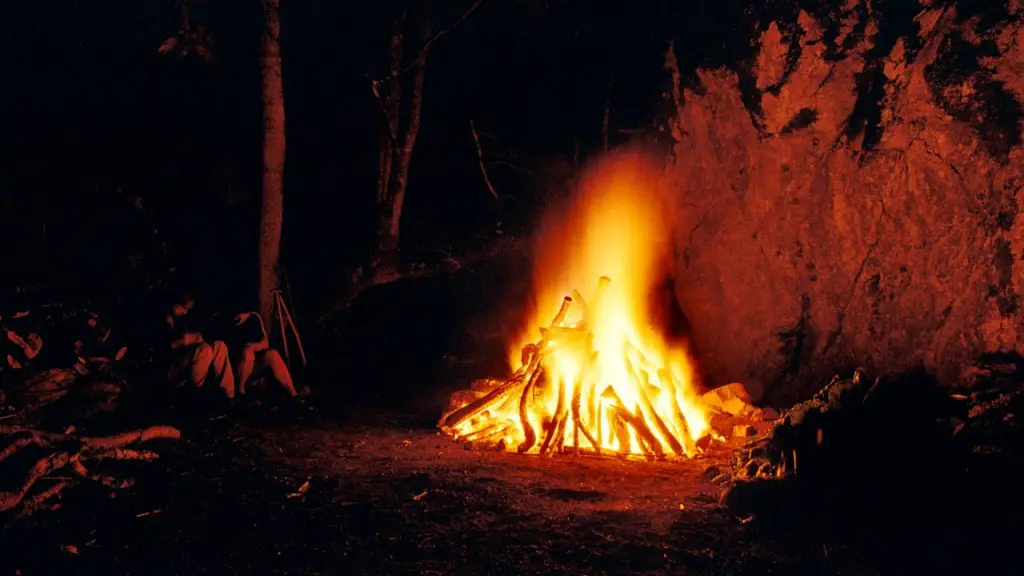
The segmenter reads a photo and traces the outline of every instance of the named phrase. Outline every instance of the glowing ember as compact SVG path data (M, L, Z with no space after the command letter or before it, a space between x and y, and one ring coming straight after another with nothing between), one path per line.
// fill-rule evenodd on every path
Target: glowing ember
M570 448L575 452L693 456L696 442L709 428L691 381L691 362L683 349L672 347L649 326L648 294L660 278L669 231L667 213L655 194L656 186L644 176L658 172L641 154L631 152L606 159L588 174L568 210L550 219L540 236L534 273L538 302L554 308L533 314L530 325L543 327L513 349L515 373L509 380L479 386L453 398L453 409L442 417L440 427L457 438L503 444L508 450L545 454ZM576 288L597 282L585 299Z

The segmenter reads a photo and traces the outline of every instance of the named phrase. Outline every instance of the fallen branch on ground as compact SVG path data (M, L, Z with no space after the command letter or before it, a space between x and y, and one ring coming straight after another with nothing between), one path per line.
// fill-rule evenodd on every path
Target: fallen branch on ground
M66 468L75 476L114 489L121 489L132 485L132 481L91 471L85 464L107 460L153 460L159 457L156 452L128 447L156 439L180 439L180 430L169 426L156 426L106 437L80 437L25 428L0 426L0 442L7 441L0 453L0 478L22 478L10 489L0 490L0 513L18 509L20 518L46 506L46 501L58 495L64 488L74 485L75 481L63 480L38 491L32 492L39 481L53 473ZM12 468L16 456L29 455L37 459L20 475Z

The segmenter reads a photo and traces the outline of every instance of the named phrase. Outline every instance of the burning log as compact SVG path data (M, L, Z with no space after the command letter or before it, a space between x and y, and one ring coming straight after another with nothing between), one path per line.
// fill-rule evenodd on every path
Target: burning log
M507 399L521 386L525 385L523 376L517 375L500 386L482 398L472 403L443 416L442 421L442 427L453 429L463 422L475 416Z
M575 387L571 405L571 410L574 426L574 437L573 441L574 455L578 455L579 451L578 443L579 443L578 437L581 432L596 452L597 456L601 454L600 443L592 436L581 417L580 411L582 400L583 387L578 385ZM596 352L591 355L591 361L587 368L592 368L595 364L597 354ZM598 438L601 433L598 430Z
M556 327L561 325L567 315L572 302L572 297L566 296L563 301L558 312L553 320L552 319L551 326Z
M565 383L560 381L558 387L558 399L554 414L550 422L547 430L547 434L541 446L540 451L542 455L546 453L551 446L552 441L564 427L565 419L567 415L564 404Z
M613 402L610 407L616 418L622 425L624 430L627 425L633 428L637 435L638 444L647 456L664 457L664 451L660 441L655 437L641 416L639 408L636 414L630 412L614 390L609 385L604 394ZM615 431L619 443L620 451L624 449L628 450L630 444L628 430L624 436L620 429L616 426Z
M548 434L540 449L540 454L544 455L550 452L559 452L564 436L565 425L568 416L568 412L563 410L558 416L549 423Z
M637 434L640 445L656 457L660 458L664 457L664 449L661 443L654 435L642 417L637 414L632 413L619 405L616 409L620 418L627 424L632 427Z
M504 420L495 423L488 426L458 437L459 441L474 442L485 442L492 439L498 438L515 425L511 420Z
M618 444L620 456L625 456L630 446L631 442L629 431L626 424L621 417L617 406L607 406L605 409L605 418L609 423L611 428L611 432Z
M686 418L681 409L677 395L682 393L686 390L675 379L668 370L663 369L658 372L660 381L666 383L670 386L669 392L671 400L672 416L681 433L681 437L683 442L683 450L688 456L692 456L695 452L695 443L692 438Z
M640 401L640 407L646 420L653 421L664 439L665 438L673 452L677 455L682 456L686 455L682 446L665 424L654 408L648 393L649 382L645 371L643 379L639 376L635 368L629 358L628 350L624 350L625 361L630 377L637 389L637 395ZM626 346L630 346L627 341Z
M519 445L517 449L519 453L524 453L533 447L537 440L536 433L530 421L528 412L530 396L539 378L543 374L543 370L535 370L525 388L519 402L519 413L520 421L525 437L524 441Z

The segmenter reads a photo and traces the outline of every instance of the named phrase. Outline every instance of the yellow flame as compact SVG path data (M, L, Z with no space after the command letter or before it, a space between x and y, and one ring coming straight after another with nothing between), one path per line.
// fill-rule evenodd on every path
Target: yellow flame
M585 173L571 201L546 219L538 237L533 275L536 311L531 312L522 338L510 350L510 365L517 369L522 366L522 346L542 340L537 327L548 327L566 296L579 289L585 302L575 301L560 326L576 327L586 319L586 329L593 339L585 345L562 342L560 334L550 338L544 364L548 382L540 401L533 400L528 416L535 429L555 416L560 402L566 407L579 392L582 422L595 437L603 450L641 454L643 442L634 426L622 426L620 409L642 420L668 453L669 435L690 446L708 427L693 384L692 361L684 349L672 347L650 328L650 294L665 272L667 248L671 239L670 210L660 200L655 176L661 169L640 151L630 151L606 157ZM512 450L525 438L517 400L492 410L491 418L504 418L518 423L506 435L506 445ZM572 414L563 432L566 446L576 441ZM599 277L611 279L595 301ZM463 428L480 427L466 423Z

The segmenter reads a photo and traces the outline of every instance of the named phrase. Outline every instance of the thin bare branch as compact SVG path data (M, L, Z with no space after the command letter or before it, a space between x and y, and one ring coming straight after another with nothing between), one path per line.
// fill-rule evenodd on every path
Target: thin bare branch
M522 172L526 174L533 174L530 170L506 160L493 160L488 162L487 161L487 165L492 166L502 165L515 170Z
M424 59L430 46L435 42L463 23L481 4L484 0L475 0L473 4L463 13L461 17L448 27L443 29L427 41L420 50L417 58L402 71L403 74L416 66L420 61Z
M475 126L475 121L471 119L470 122L470 129L475 145L477 153L479 166L485 183L490 193L494 198L495 200L499 200L499 196L494 187L490 179L487 171L482 149L478 135Z

